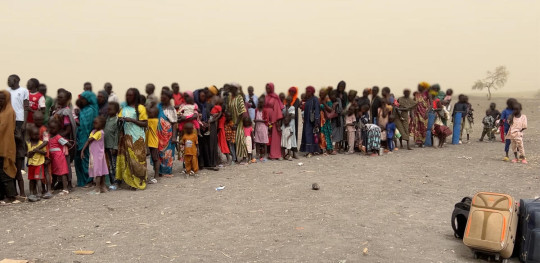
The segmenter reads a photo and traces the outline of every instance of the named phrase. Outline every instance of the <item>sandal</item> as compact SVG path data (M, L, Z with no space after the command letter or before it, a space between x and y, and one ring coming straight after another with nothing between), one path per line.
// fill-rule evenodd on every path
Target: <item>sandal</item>
M515 163L519 162L518 161L518 159L514 159L510 162Z
M292 161L293 161L293 158L290 156L288 156L287 160Z
M166 175L162 175L167 178L171 178L174 176L171 174L164 174Z
M150 180L149 179L148 184L156 184L159 182L154 178Z
M523 164L528 164L527 160L525 159L524 159L520 162Z
M60 196L64 196L70 193L69 192L68 190L63 190L59 193L57 194Z
M0 206L6 206L10 205L10 203L6 203L5 201L0 201Z
M38 198L38 197L34 195L30 195L29 197L28 195L28 201L32 202L36 202L40 200L40 198Z
M49 192L48 192L43 195L43 199L49 199L53 197L53 195Z
M306 155L306 158L311 158L313 155L310 153Z

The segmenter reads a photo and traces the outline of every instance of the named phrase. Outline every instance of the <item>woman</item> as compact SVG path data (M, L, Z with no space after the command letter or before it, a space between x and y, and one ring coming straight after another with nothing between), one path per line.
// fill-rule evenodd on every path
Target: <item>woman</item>
M227 110L231 113L232 120L236 127L235 145L236 149L236 156L237 160L244 160L240 164L248 164L244 159L248 157L247 150L245 140L243 124L242 120L243 116L246 112L245 104L243 98L243 96L239 94L239 84L233 84L229 85L229 89L230 93Z
M427 131L428 113L430 104L427 91L429 87L428 83L423 82L418 85L418 91L415 95L415 100L417 104L415 109L413 113L412 132L414 135L415 142L419 147L423 147L426 137Z
M17 192L15 186L15 178L17 171L15 160L16 153L15 138L15 113L11 105L11 97L9 91L4 90L0 92L0 136L1 140L0 145L0 205L5 205L8 203L17 202L16 199Z
M342 81L339 82L337 86L337 97L341 102L343 108L347 108L347 107L351 101L349 100L347 92L345 91L346 87L346 82L342 80Z
M217 146L218 148L217 135L217 124L214 120L210 124L210 111L212 106L209 102L212 96L213 96L213 92L209 89L199 89L194 92L194 100L198 107L199 111L201 115L201 120L203 124L201 128L202 137L199 138L200 151L199 158L199 167L210 168L208 169L217 170L218 157Z
M99 116L102 116L106 118L108 115L108 94L105 90L101 90L100 92L99 90L97 97L97 101L99 109Z
M146 153L145 130L148 118L146 108L140 104L140 94L138 90L134 88L130 88L126 93L126 103L123 104L119 116L120 121L123 125L120 125L120 137L117 160L116 180L122 180L127 184L134 189L146 189Z
M172 91L164 89L161 94L161 103L158 104L158 123L157 132L159 157L160 163L159 174L167 177L171 177L172 173L174 157L177 141L177 115L174 106L170 104L173 97Z
M321 123L321 132L324 137L325 145L326 153L334 155L333 149L332 138L332 131L331 118L333 115L332 110L333 112L333 103L330 99L328 95L333 89L329 87L325 89L321 89L320 93L321 101L320 109L321 111L321 115L324 116L324 122Z
M299 131L298 127L299 123L299 115L300 101L298 98L298 88L296 87L292 87L288 89L288 94L292 99L292 100L289 106L293 106L295 111L294 115L295 127L295 137L297 143L298 141L298 135ZM298 147L294 147L291 149L293 153L293 158L298 159L297 153L298 151Z
M84 159L81 159L81 153L93 129L93 121L98 115L98 108L96 95L90 91L85 91L80 96L79 101L80 99L79 127L76 134L77 142L77 152L74 158L77 178L77 186L86 188L91 186L93 179L89 177L88 172L90 156L89 152L89 148L86 149L84 155Z
M319 135L320 111L319 100L314 95L316 90L311 86L306 87L306 97L304 106L303 123L303 127L302 134L300 152L307 152L306 157L310 158L314 153L319 153L320 149L317 139Z
M269 119L269 122L271 126L270 139L270 146L269 159L282 159L281 146L281 120L283 119L283 115L282 111L284 107L282 101L278 95L274 91L274 83L266 83L266 91L264 111L265 111Z
M56 104L56 109L53 113L53 117L58 119L62 125L59 133L62 137L67 139L73 142L75 142L77 131L77 125L74 117L73 110L70 105L71 98L72 96L70 92L64 89L59 89L57 93ZM69 167L72 161L71 156L76 156L76 147L71 148L69 154L65 156ZM72 187L72 170L70 167L68 170L68 187L69 191Z
M344 136L343 137L344 131L344 116L342 115L343 109L342 103L341 99L337 97L339 93L338 90L330 92L330 100L332 103L332 110L334 117L330 119L330 121L332 132L332 144L335 144L337 150L341 150L341 148ZM333 151L334 154L337 151Z

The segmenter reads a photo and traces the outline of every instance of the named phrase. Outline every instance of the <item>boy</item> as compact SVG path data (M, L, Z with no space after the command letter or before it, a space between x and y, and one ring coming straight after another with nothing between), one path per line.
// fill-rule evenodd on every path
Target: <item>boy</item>
M27 123L34 123L33 115L37 112L44 112L46 106L45 102L45 98L38 90L40 84L38 80L34 78L30 78L27 83L27 87L29 91L29 110L27 118Z
M44 168L45 168L45 178L42 182L43 198L48 199L52 198L52 180L50 170L51 172L49 153L48 148L49 134L47 128L44 124L45 120L45 116L41 111L35 112L33 117L34 119L34 126L39 129L39 140L41 140L44 146L48 146L42 149L46 152ZM45 187L46 184L46 189Z
M16 116L15 138L16 148L16 169L17 167L16 179L19 189L19 194L21 198L25 199L26 197L24 185L24 182L21 171L23 167L25 157L27 153L26 150L26 143L24 137L26 127L26 121L29 108L29 93L27 89L19 86L20 78L16 75L10 75L8 78L8 84L11 97L11 103Z
M197 133L194 132L194 128L192 123L186 123L184 126L184 133L181 140L181 144L184 146L184 157L185 171L186 175L192 175L196 176L199 169L198 164L197 148L198 144L198 138Z
M484 139L484 135L485 137L487 134L488 140L489 141L494 141L493 129L495 126L495 120L491 114L491 111L489 110L486 111L486 115L483 119L482 122L484 126L481 137L479 140L481 143Z
M105 126L104 130L105 134L105 150L106 158L108 163L109 171L109 190L116 190L117 186L115 185L116 159L118 148L119 139L118 130L118 114L120 111L119 103L112 101L108 105L108 115Z
M30 139L27 143L28 151L27 155L28 159L28 171L29 189L32 194L28 197L28 201L35 202L40 200L37 189L37 183L45 179L45 157L46 153L43 149L46 145L39 138L39 129L34 126L30 126L29 133Z
M158 117L158 113L159 113L158 109L155 105L147 108L148 116L148 128L146 134L147 144L152 162L154 166L154 174L151 178L149 177L148 183L153 184L157 183L156 177L160 175L159 172L160 163L158 147L159 145L159 141L157 135Z
M228 110L225 114L225 128L224 126L225 134L225 138L227 142L230 152L231 153L226 155L227 159L227 161L231 166L236 160L236 152L235 143L236 131L234 122L232 120L232 115Z
M395 148L394 143L394 139L396 128L394 121L395 120L394 116L390 115L389 118L389 120L385 128L386 128L387 136L387 145L389 152L389 153L393 153L393 151Z

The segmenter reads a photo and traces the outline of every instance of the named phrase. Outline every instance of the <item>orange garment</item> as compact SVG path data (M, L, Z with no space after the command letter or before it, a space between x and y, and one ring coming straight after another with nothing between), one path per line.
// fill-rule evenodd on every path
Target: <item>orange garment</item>
M186 172L189 173L193 171L195 173L197 173L199 169L198 166L198 159L196 155L195 156L191 155L185 155L184 157L184 161Z
M197 157L197 152L198 138L197 134L194 132L191 134L184 134L182 138L182 142L184 145L184 156L193 156Z
M3 165L3 169L6 174L10 177L15 178L17 170L15 163L16 148L15 141L15 113L11 104L11 94L6 90L2 90L4 91L0 91L5 97L5 103L4 107L0 108L0 157L3 157L4 160Z

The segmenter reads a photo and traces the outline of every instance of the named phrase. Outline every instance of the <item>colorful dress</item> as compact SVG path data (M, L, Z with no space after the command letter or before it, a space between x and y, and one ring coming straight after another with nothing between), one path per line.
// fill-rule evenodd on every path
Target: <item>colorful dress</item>
M428 116L429 104L429 100L427 96L427 92L423 92L416 95L415 99L417 103L416 107L414 111L414 115L412 126L412 133L417 144L424 144L426 137L427 132Z
M374 124L368 124L366 125L367 131L367 139L366 150L367 152L372 151L372 152L379 151L381 146L380 141L381 143L381 130L379 126Z
M261 111L257 109L255 113L255 120L258 121L264 121L262 122L256 122L255 125L255 132L254 141L255 143L266 144L269 142L268 133L268 118L265 113L264 111Z
M116 179L122 180L128 185L137 189L145 189L146 187L147 174L146 167L146 153L145 132L145 128L130 122L124 122L121 128L120 134L124 134L120 138L118 150L116 173ZM119 117L124 117L136 119L143 121L148 120L146 109L143 105L138 105L137 110L130 106L124 105L119 113Z
M91 178L103 176L109 174L109 172L105 155L105 146L104 144L105 134L103 130L98 130L100 131L93 130L88 138L93 138L94 140L89 146L89 154L90 152L89 161L89 177Z
M243 158L247 157L247 148L245 144L244 134L243 123L242 121L238 121L246 112L245 104L241 95L237 95L237 96L229 99L228 108L231 113L232 117L232 122L237 125L235 137L236 159L240 160Z
M159 120L157 128L157 136L159 140L158 148L160 161L161 161L159 170L160 174L172 174L172 172L174 157L176 146L172 143L173 131L173 127L177 122L177 116L174 108L170 105L164 107L160 102L158 105L159 114L158 117Z
M331 119L326 119L323 126L321 127L321 131L325 138L326 144L326 149L329 150L333 150L332 139L332 130ZM333 104L331 100L328 100L325 104L331 108L332 108ZM321 111L323 111L326 115L326 111L324 105L321 105Z
M64 145L68 142L61 135L57 135L49 139L49 154L51 161L51 170L53 175L61 176L69 174L68 166L64 149Z

